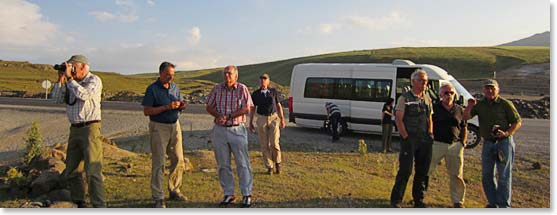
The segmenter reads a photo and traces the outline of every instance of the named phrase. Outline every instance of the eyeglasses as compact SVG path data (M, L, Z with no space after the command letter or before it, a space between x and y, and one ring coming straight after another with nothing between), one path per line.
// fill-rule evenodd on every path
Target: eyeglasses
M453 91L448 91L443 93L445 94L443 95L453 95L456 93Z

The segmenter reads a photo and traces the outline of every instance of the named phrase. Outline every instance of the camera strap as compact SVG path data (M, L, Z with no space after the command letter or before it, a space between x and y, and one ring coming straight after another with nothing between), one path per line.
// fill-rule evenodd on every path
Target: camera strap
M74 98L74 101L70 103L70 88L69 90L67 83L65 86L66 88L64 97L64 101L67 105L71 106L75 105L76 101L77 103L77 98Z

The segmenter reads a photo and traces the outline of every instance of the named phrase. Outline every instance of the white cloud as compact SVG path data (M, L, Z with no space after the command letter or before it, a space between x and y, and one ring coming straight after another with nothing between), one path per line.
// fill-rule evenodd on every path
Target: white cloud
M25 47L37 45L42 45L54 38L59 34L58 30L58 26L46 20L45 19L40 11L39 6L22 0L3 0L0 9L0 47L8 48L9 47Z
M399 12L394 11L389 14L382 17L357 16L350 16L346 17L338 18L333 22L320 24L315 27L306 27L297 31L300 33L306 33L317 32L323 34L331 34L340 31L359 29L376 30L383 30L389 28L396 28L399 26L404 25L408 23L408 18L401 16Z
M188 43L193 46L197 45L199 42L201 38L201 31L199 27L193 27L188 33Z
M131 44L127 43L124 43L120 44L120 47L125 49L136 48L140 48L144 46L144 44L140 43L135 43Z
M116 0L115 3L116 5L123 6L132 7L134 6L134 2L131 0Z
M153 6L157 3L153 0L147 0L148 5Z
M371 30L382 29L392 26L400 24L407 20L397 12L391 12L389 15L377 18L373 18L365 16L351 16L343 19L345 23L352 27L362 27L367 28Z
M89 12L89 14L95 17L98 21L103 22L113 21L113 20L124 23L129 23L137 21L139 17L133 14L120 14L116 15L109 12L103 11L91 11L93 12Z

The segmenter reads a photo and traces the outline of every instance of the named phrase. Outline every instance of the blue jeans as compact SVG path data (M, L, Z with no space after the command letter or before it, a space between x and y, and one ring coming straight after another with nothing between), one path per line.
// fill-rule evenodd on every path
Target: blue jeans
M482 185L489 204L497 206L501 208L506 208L511 206L512 182L512 165L514 161L515 146L512 135L510 137L502 139L496 142L489 140L484 140L482 152ZM495 170L498 174L498 178L495 177Z

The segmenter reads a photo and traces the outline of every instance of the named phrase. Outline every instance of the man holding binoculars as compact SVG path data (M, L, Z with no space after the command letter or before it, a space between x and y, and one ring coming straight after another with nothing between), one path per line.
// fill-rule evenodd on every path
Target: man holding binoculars
M466 121L478 114L480 129L480 134L484 141L482 152L482 183L484 191L488 201L486 208L504 208L511 207L512 179L512 165L514 160L515 146L513 135L521 126L521 119L517 111L512 102L499 96L499 86L496 80L489 79L484 82L483 89L484 99L477 102L473 99L470 99L463 115ZM498 179L495 178L495 171L497 171Z
M57 83L55 83L51 93L51 98L59 103L67 103L66 110L68 118L71 124L67 150L66 167L62 174L63 181L69 186L72 201L79 207L86 207L84 187L82 176L83 170L85 170L87 178L90 197L93 207L106 207L105 196L105 191L103 186L102 167L103 154L101 130L101 104L102 82L99 77L89 72L90 69L88 59L82 55L74 55L67 61L53 67L58 70L59 77Z

